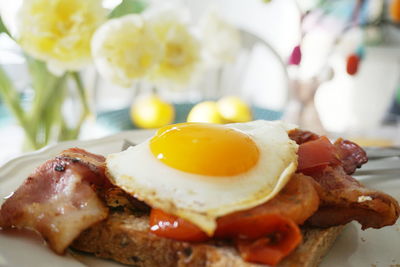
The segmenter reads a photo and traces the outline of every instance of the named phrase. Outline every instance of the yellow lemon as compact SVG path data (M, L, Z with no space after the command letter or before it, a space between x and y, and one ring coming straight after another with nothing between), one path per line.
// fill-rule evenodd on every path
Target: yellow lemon
M188 115L187 120L189 122L196 122L215 123L224 123L223 119L218 111L217 103L212 101L207 101L196 104L193 108L192 108Z
M219 112L223 118L224 119L231 122L246 122L251 120L252 119L252 115L249 105L240 98L236 96L228 96L221 98L217 103L217 107Z
M173 122L175 115L175 111L173 106L169 103L164 101L156 95L152 95L148 96L142 97L135 102L131 108L131 112L130 113L132 121L139 127L144 128L158 128L164 126Z

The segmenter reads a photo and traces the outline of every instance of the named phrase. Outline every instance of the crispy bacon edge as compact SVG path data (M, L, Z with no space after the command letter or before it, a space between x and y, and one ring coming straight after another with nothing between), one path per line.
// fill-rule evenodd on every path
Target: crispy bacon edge
M358 221L361 225L362 229L373 228L381 228L385 226L392 225L396 222L399 216L400 208L398 202L392 197L385 193L365 187L359 182L345 172L343 168L339 167L328 167L321 173L312 176L317 183L316 188L318 192L321 202L319 209L308 221L311 226L325 227L346 224L354 220Z
M82 149L72 148L63 152L55 158L47 161L36 169L14 193L11 197L4 202L0 210L0 228L24 228L33 230L39 233L56 253L62 253L81 232L96 223L108 217L108 209L101 197L107 189L112 186L104 174L104 157L90 153Z
M400 208L396 199L382 192L367 188L350 175L368 161L366 152L356 144L350 141L339 138L334 144L336 148L337 155L341 162L339 165L326 167L322 172L316 172L310 175L314 179L316 188L320 199L320 206L318 210L307 222L309 225L320 227L327 227L346 224L354 220L358 221L361 225L362 229L373 228L380 228L385 226L392 225L397 221L400 212ZM299 145L319 138L319 136L311 132L295 129L289 132L289 137Z

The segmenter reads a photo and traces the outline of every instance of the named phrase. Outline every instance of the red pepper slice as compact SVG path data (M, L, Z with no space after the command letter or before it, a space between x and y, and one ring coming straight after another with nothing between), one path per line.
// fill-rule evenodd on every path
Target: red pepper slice
M278 214L262 214L238 218L234 220L227 216L218 220L218 228L215 236L235 238L236 242L239 251L243 259L247 261L271 265L275 265L281 261L286 256L292 252L300 243L302 239L301 233L299 227L290 219Z
M241 256L245 261L270 265L276 265L285 257L293 251L302 241L302 235L297 225L290 220L283 220L279 219L278 221L271 221L269 231L266 236L254 240L238 239L236 244Z
M241 216L225 216L218 219L218 227L214 237L218 238L231 239L236 240L237 247L244 260L252 262L275 265L298 246L302 239L299 227L290 219L278 214L252 214ZM157 209L152 209L150 217L150 231L159 236L182 241L201 242L210 238L196 226L189 222L169 214Z
M150 216L150 231L155 234L159 236L181 241L198 242L206 241L209 237L200 229L196 226L189 222L183 219L173 215L166 213L161 210L157 209L152 209Z

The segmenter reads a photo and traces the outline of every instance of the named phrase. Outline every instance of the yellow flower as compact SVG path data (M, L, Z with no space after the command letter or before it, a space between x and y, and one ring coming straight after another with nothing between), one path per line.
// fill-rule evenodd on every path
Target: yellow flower
M161 9L156 11L145 13L144 15L149 26L156 34L163 46L163 56L157 67L154 70L151 75L151 79L157 83L163 83L179 85L184 85L188 83L196 72L200 59L200 47L198 41L190 31L188 26L184 21L182 12L177 7L175 10Z
M49 70L56 74L60 74L66 70L77 70L90 62L90 41L95 30L106 18L106 11L102 8L100 0L25 0L22 5L19 15L18 27L19 41L23 49L32 56L46 62Z
M154 34L148 28L145 24L141 16L137 15L129 15L111 20L102 25L94 34L92 42L92 54L97 69L102 76L114 83L129 88L136 79L145 78L161 57L162 48Z
M205 58L206 62L210 67L217 66L217 67L226 63L230 63L234 62L241 48L241 38L239 30L222 18L215 10L212 9L204 15L200 21L199 28Z

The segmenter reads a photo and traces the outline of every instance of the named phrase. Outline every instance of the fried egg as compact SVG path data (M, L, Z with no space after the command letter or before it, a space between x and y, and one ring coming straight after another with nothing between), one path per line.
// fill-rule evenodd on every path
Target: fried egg
M294 126L277 121L261 121L220 125L196 123L185 123L172 125L159 129L153 137L138 145L121 152L109 155L106 160L107 172L112 182L137 198L145 202L152 207L180 217L196 225L211 236L215 230L217 225L216 221L218 217L237 211L251 208L263 203L274 197L285 185L297 168L297 144L288 137L287 131Z

